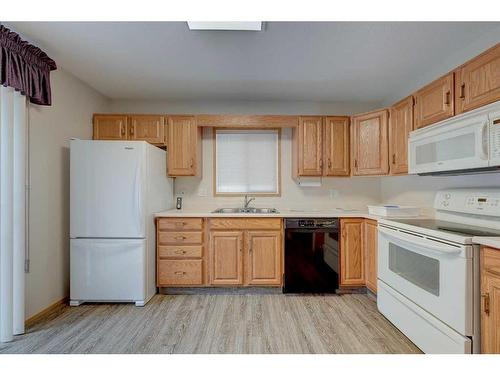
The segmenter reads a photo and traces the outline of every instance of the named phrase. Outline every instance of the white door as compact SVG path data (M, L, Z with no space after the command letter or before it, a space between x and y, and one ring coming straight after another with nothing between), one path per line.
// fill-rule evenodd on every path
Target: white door
M75 238L140 238L145 237L144 221L144 178L146 166L146 151L144 142L91 141L71 140L71 180L70 184L71 196L71 220L70 237Z
M116 240L112 239L70 239L70 300L85 301L142 301L146 299L146 261L145 256L146 240L141 239Z
M472 247L448 244L443 241L437 241L379 226L378 249L378 278L385 283L413 302L463 335L473 335L473 288L472 261L471 257Z

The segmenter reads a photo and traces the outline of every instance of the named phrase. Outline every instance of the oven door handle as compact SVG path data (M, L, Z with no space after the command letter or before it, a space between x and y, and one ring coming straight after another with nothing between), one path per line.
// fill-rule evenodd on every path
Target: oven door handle
M460 254L462 250L453 246L442 243L435 245L435 242L422 237L417 237L399 232L383 228L379 226L379 232L409 245L414 248L424 250L428 250L434 253L449 255L455 255ZM418 239L418 243L414 242Z

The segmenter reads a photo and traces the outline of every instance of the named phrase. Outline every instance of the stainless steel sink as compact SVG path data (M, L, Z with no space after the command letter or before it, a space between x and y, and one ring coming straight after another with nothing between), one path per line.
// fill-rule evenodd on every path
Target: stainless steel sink
M211 212L214 213L221 213L226 214L235 213L242 214L240 213L257 214L276 214L280 212L277 209L273 208L220 208L213 211Z

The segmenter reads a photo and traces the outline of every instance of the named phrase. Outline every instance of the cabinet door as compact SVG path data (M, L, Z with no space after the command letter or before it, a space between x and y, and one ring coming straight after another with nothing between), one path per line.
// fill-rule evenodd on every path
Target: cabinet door
M488 354L500 354L500 249L483 248L481 251L481 352Z
M388 161L388 111L386 109L352 117L352 142L353 162L352 160L353 175L359 176L366 175L382 175L387 174L389 170Z
M210 234L210 277L212 285L239 285L243 284L243 231L234 231L222 232L212 231Z
M363 234L363 246L365 253L365 269L366 285L368 289L375 293L377 292L377 241L378 237L377 226L377 221L365 219L364 223Z
M93 140L127 140L127 121L128 117L125 115L94 115L93 120Z
M413 129L413 97L411 96L391 107L390 111L389 128L389 145L390 171L391 175L404 174L408 173L408 140L409 134Z
M247 264L247 283L250 285L281 285L282 278L281 235L281 231L246 231L247 239L247 249L248 253Z
M418 129L454 116L454 73L451 73L435 81L416 92L413 96L415 97L415 128Z
M197 126L194 116L169 116L168 133L168 157L167 166L169 176L195 176L201 168L200 156L201 150L201 130Z
M456 92L457 113L463 112L500 100L500 44L499 44L465 64L459 70L457 76L457 94Z
M326 117L325 119L323 135L324 163L324 176L349 176L350 172L349 125L349 117Z
M308 116L306 117L300 117L298 126L296 130L297 134L296 138L293 142L297 142L297 160L298 176L321 176L323 167L322 155L322 117L314 116Z
M365 286L365 281L364 256L362 247L363 243L363 219L354 218L352 219L341 219L341 233L340 256L340 287L361 286Z
M134 140L141 140L146 141L150 143L157 144L165 144L164 123L164 117L156 115L136 115L130 116L129 133L129 139Z

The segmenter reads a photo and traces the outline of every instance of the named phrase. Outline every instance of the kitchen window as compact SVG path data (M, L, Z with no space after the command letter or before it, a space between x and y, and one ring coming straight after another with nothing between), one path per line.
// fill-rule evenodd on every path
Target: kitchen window
M245 194L280 195L280 131L275 129L250 129L240 130L220 129L215 131L214 138L214 151L215 165L214 182L216 195L240 195Z

